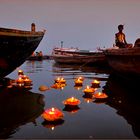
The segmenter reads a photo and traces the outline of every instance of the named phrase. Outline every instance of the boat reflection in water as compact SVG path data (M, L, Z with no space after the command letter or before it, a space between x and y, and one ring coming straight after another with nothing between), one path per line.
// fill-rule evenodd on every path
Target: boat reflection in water
M134 133L136 137L140 138L140 110L139 93L139 87L138 87L135 85L133 85L133 81L132 81L129 83L123 79L115 75L110 75L108 80L105 86L104 87L104 91L109 95L108 99L109 100L105 103L112 107L116 109L117 110L117 114L124 117L128 123L132 126L133 133Z
M44 96L42 94L34 93L30 91L26 90L22 88L12 87L14 88L8 88L5 86L3 86L7 84L4 82L9 82L8 79L0 81L0 138L8 138L12 137L13 134L16 133L17 128L20 127L20 126L30 122L35 123L36 118L40 116L42 113L44 109L44 105L45 105L43 101Z
M78 74L83 73L89 73L104 74L109 74L110 72L110 67L106 66L105 67L95 66L82 65L74 64L65 64L53 63L53 67L52 71L55 73L63 73L64 76L64 74L67 75L72 75L72 73L76 74L80 73Z
M35 60L29 61L27 59L26 64L26 69L27 73L37 73L43 71L43 65L44 67L43 62L46 62L44 61L33 61Z

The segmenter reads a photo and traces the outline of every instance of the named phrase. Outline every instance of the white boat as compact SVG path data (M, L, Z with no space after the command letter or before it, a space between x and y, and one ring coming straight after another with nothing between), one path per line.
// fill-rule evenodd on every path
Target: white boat
M54 48L52 52L52 55L59 55L57 54L61 55L65 55L63 54L68 55L93 55L98 53L102 53L102 51L96 50L98 51L86 50L79 50L81 49L70 47L72 48L66 48L60 47L62 48L56 47L58 48Z
M84 50L80 50L77 48L54 48L52 54L52 58L53 58L55 62L59 63L74 64L86 64L84 65L89 64L106 64L107 61L106 60L104 53L101 51L96 51Z

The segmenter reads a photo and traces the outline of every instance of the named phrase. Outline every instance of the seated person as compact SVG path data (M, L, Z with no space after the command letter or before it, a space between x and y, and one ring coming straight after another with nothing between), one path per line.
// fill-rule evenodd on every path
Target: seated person
M121 48L125 48L127 45L126 39L125 38L125 34L123 32L123 25L118 25L118 28L119 32L115 34L115 43L117 47Z

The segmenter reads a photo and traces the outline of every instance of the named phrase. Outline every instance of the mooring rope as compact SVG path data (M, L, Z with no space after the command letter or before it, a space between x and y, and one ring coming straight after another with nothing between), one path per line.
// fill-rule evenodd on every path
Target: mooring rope
M90 62L91 62L92 59L90 59L90 60L86 62L80 66L79 67L80 71L81 69L81 68Z

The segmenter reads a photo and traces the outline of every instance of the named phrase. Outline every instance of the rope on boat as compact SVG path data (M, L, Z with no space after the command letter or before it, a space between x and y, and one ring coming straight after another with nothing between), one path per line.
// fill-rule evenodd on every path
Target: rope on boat
M79 69L80 69L87 64L93 60L91 59L87 62L86 62L79 67Z

